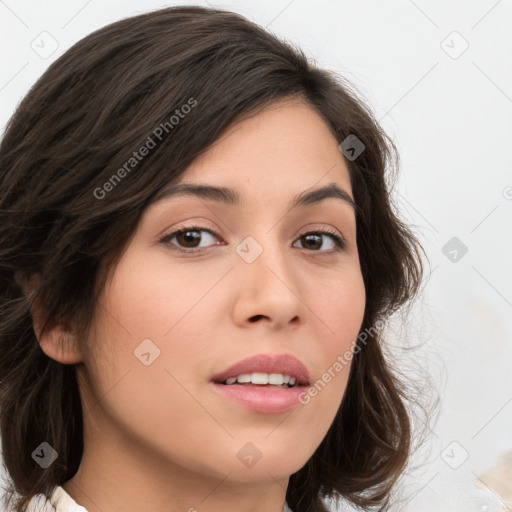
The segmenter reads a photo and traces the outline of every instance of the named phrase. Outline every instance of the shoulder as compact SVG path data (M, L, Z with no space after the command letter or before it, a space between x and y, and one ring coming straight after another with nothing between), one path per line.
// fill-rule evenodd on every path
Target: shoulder
M87 512L87 509L77 504L74 500L61 486L57 486L54 490L49 501L47 499L43 494L39 494L33 497L28 506L27 512Z

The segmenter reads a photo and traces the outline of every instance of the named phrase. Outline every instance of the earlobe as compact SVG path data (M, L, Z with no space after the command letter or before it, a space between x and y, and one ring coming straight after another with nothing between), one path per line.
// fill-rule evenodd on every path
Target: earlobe
M72 328L63 322L58 322L53 325L47 326L46 331L42 333L44 315L40 299L36 299L30 308L31 312L34 332L43 352L49 357L63 364L75 364L83 361L79 347L78 338ZM34 288L39 281L39 276L31 278L25 285L24 292L30 294L34 292Z
M41 331L37 329L36 322L34 322L34 331L41 347L47 356L63 364L74 364L82 362L82 357L80 353L76 336L68 330L65 329L62 324L57 324L56 326L49 328L41 335L36 334Z

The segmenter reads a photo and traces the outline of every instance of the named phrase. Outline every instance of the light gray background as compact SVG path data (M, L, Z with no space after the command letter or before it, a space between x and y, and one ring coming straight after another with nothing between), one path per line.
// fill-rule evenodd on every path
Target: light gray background
M427 444L415 457L409 473L400 484L402 500L393 506L393 511L447 511L482 512L512 510L512 324L511 220L512 216L512 0L453 1L397 0L387 1L281 0L253 2L239 0L211 5L236 11L291 41L298 43L318 64L343 74L359 89L398 146L401 154L401 178L394 192L402 217L413 226L429 254L428 281L417 305L407 314L408 329L390 332L402 354L407 353L430 372L441 396L440 415ZM26 1L0 0L0 29L3 37L0 52L0 124L2 128L27 90L54 60L78 40L98 28L124 17L181 2L92 0ZM445 245L456 236L455 245ZM188 2L205 6L209 2ZM462 243L468 250L463 256Z

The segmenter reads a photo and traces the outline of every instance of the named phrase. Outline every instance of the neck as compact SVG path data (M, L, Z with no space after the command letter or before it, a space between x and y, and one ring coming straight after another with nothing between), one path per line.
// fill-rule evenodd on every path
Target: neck
M289 478L274 478L269 471L255 470L250 479L241 480L237 459L231 469L220 475L210 468L189 468L170 460L148 446L143 447L133 440L120 437L118 430L114 436L102 427L95 432L84 424L84 450L80 466L75 476L62 485L65 491L80 505L86 508L88 512L139 512L146 509L155 512L238 512L282 512Z

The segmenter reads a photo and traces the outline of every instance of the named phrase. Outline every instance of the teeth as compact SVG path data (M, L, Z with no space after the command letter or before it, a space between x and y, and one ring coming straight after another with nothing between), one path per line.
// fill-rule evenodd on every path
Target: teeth
M268 379L268 383L274 385L282 385L284 382L284 377L282 374L272 373L274 374L269 374Z
M235 377L231 377L226 380L224 384L231 385L237 382L242 384L245 383L249 383L261 385L271 384L272 385L284 385L294 386L296 383L296 378L286 374L274 373L271 374L255 372L251 374L242 374Z
M253 373L251 376L251 383L264 385L268 384L269 380L269 375L265 373Z

